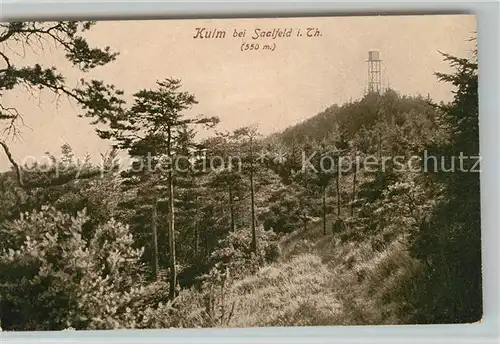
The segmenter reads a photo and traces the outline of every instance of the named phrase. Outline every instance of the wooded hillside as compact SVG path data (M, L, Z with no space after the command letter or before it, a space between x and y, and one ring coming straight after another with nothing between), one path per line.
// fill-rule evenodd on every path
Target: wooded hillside
M3 52L4 67L0 72L0 94L17 87L42 88L72 99L81 106L81 115L92 119L97 135L114 145L99 164L74 156L73 147L64 144L60 152L49 152L47 161L30 166L20 165L8 146L23 114L2 104L0 122L6 129L0 143L13 168L0 174L0 317L3 330L42 330L191 327L475 322L482 318L477 61L442 55L456 70L451 74L438 74L435 79L454 85L454 100L447 104L436 104L428 98L402 95L391 89L344 104L335 104L304 122L264 138L257 127L244 127L231 132L219 132L217 114L188 118L186 110L197 107L197 96L184 88L181 80L163 76L153 89L134 90L132 102L125 102L121 89L97 80L83 80L79 86L71 89L57 69L43 69L40 65L16 67ZM0 43L15 39L30 42L37 36L65 51L69 60L83 72L114 61L116 55L107 48L92 48L78 33L92 28L92 23L10 23L1 25ZM213 136L200 141L196 133L201 127L213 129ZM123 152L133 162L125 165L119 155Z

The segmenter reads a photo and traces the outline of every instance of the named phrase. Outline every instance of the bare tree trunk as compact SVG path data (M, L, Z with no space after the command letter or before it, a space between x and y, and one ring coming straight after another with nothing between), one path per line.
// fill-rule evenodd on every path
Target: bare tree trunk
M337 200L337 217L340 218L340 204L341 200L340 193L340 171L341 173L340 166L340 156L338 156L337 159L337 165L336 182Z
M196 258L198 255L199 236L198 227L198 197L196 197L195 204L195 208L196 212L195 214L194 233L194 252Z
M168 172L168 195L169 199L168 203L169 211L169 229L169 258L170 278L170 282L169 295L170 299L174 299L176 295L176 285L177 280L176 265L175 242L175 233L174 200L174 191L173 174L172 167L170 164ZM168 130L167 153L171 160L171 129L169 126Z
M255 253L257 253L257 240L256 235L255 212L254 186L253 165L253 141L251 136L250 141L250 170L251 202L251 221L252 237L251 250Z
M152 208L152 217L151 221L153 248L152 260L153 260L152 264L152 268L153 274L155 280L158 280L159 274L158 251L158 247L157 224L157 203L156 199L153 203Z
M210 254L209 237L207 224L204 224L203 229L204 227L204 240L205 244L204 246L205 250L205 254L206 258L208 258ZM213 212L212 208L208 208L210 209L209 212L208 217L211 221L213 218Z
M381 160L381 156L382 140L382 134L380 130L379 129L378 138L378 142L377 146L378 144L377 150L378 158L379 164Z
M383 186L383 182L382 173L384 172L383 170L382 155L382 135L381 131L379 131L378 150L378 176L377 174L379 188L381 189Z
M204 226L204 233L205 249L205 256L208 257L209 257L210 252L209 251L208 233L208 231L207 226Z
M228 188L229 194L230 209L231 225L231 231L234 232L235 230L235 222L234 205L234 201L233 196L232 187L230 184Z
M355 207L354 203L356 199L356 191L357 175L357 171L358 165L357 167L357 162L356 160L353 176L353 182L352 193L351 200L352 198L351 209L351 217L354 217L354 207Z
M323 234L326 235L327 231L326 214L327 214L326 203L326 197L327 189L325 185L323 188Z
M308 184L308 179L307 181L308 176L307 171L307 167L304 167L303 165L304 171L304 199L307 204L307 198L308 194L307 192ZM304 231L307 231L308 227L308 222L306 208L305 206L306 204L304 204ZM305 154L307 154L307 150L305 147Z

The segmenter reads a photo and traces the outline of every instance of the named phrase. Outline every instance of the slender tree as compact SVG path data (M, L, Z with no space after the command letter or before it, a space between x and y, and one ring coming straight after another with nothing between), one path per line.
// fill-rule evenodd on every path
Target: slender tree
M176 295L177 279L176 263L175 216L175 178L174 174L178 159L177 152L180 145L185 145L186 134L186 128L195 125L213 126L218 122L218 118L201 116L194 118L186 118L182 112L198 103L193 94L180 90L181 86L180 80L169 78L162 81L157 81L157 90L144 89L134 94L134 103L130 109L109 118L109 128L99 131L101 137L115 139L118 148L127 149L131 155L141 154L148 163L146 168L153 167L153 171L145 171L158 175L160 184L165 176L166 178L167 188L166 192L168 221L168 242L170 281L169 297L173 299Z
M248 155L249 169L248 167L250 186L251 215L251 229L252 235L251 250L255 253L257 253L258 246L256 232L256 221L255 198L255 163L254 158L256 154L255 151L255 141L258 136L258 132L256 126L246 127L239 129L234 132L234 135L238 137L244 137L247 139L248 149Z
M152 268L154 279L157 280L159 276L159 272L158 251L158 246L157 223L157 202L158 201L154 200L152 207L151 230L152 228L152 246L153 244L152 257L153 263Z

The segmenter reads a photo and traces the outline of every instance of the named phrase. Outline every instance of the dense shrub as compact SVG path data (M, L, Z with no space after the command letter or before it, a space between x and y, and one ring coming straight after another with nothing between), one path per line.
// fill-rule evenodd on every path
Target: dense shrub
M247 229L240 229L233 232L219 242L217 247L210 257L214 267L216 263L221 263L221 266L230 268L232 273L237 276L244 275L250 272L255 272L258 267L262 265L276 260L280 254L280 249L277 235L272 231L268 231L258 228L257 233L258 240L257 255L251 249L251 238L252 240L251 230Z
M74 217L62 213L52 208L45 207L40 212L24 213L20 219L7 224L2 230L2 238L0 257L0 273L2 280L0 284L2 325L7 330L58 330L71 326L77 329L104 329L126 327L133 327L141 320L137 318L138 310L147 306L148 300L162 288L158 285L145 286L142 281L139 261L142 251L132 248L133 240L126 226L112 220L98 227L93 236L87 241L82 238L82 228L88 219L84 211L80 212Z
M292 190L291 190L285 188L281 189L268 200L269 206L266 212L261 216L263 224L265 230L271 230L277 233L289 233L301 227L303 222L302 219L302 211L299 198L295 195L291 193Z

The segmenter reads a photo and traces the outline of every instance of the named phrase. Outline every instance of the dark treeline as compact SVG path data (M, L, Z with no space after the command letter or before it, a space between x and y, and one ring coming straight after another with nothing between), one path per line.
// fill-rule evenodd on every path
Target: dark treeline
M353 274L352 294L334 295L340 303L353 304L353 299L376 305L381 313L371 317L345 305L342 317L325 319L312 312L299 315L310 318L309 325L370 322L423 323L473 322L482 317L479 173L471 172L476 160L467 158L454 172L444 172L442 157L448 170L453 156L477 157L479 152L478 125L477 65L474 61L443 55L455 69L454 74L437 74L437 78L454 86L454 100L447 104L435 104L427 98L399 95L395 90L368 94L358 101L332 106L303 123L264 138L256 127L244 127L231 132L218 132L219 120L216 116L186 117L185 110L196 107L196 96L183 88L180 80L169 78L158 80L154 89L136 90L130 103L123 101L123 91L97 80L83 80L77 88L70 89L57 69L37 66L14 66L4 52L5 69L0 70L0 93L22 87L41 88L69 97L81 105L82 115L91 119L98 135L114 146L97 165L90 158L76 159L69 144L49 155L51 162L23 167L10 152L8 137L15 134L21 117L17 110L1 105L0 121L7 129L0 143L13 169L0 174L0 317L3 330L38 330L193 327L245 325L248 294L256 294L255 308L263 298L278 299L283 295L259 295L256 286L266 283L261 274L270 265L283 275L296 259L317 252L331 271L343 271L329 255L353 247L365 247L372 257L344 258L345 276ZM92 48L78 33L91 28L93 23L25 23L3 24L0 43L15 39L31 44L32 35L52 41L67 54L68 59L83 72L111 62L118 56L107 48ZM293 325L301 323L285 310L265 325ZM298 249L298 234L318 243L314 248ZM209 128L214 134L205 140L196 140L199 128ZM313 284L315 271L312 264L302 272ZM375 279L385 279L383 290L372 291ZM127 154L134 163L124 165L119 158L120 151ZM425 153L437 160L412 159ZM322 244L334 246L321 252Z

